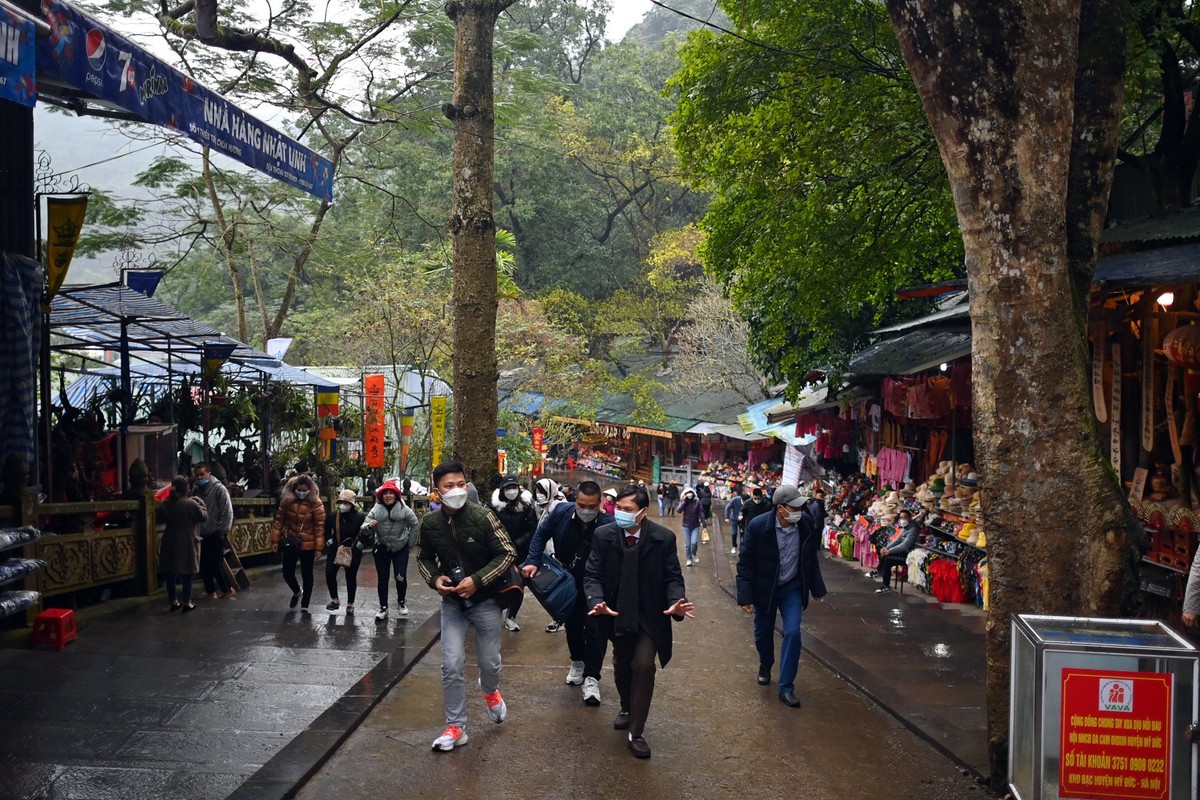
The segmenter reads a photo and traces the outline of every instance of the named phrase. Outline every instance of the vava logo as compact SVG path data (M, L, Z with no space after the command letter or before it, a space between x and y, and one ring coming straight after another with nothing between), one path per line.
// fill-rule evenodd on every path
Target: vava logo
M88 33L86 37L86 54L93 70L102 71L104 67L106 55L106 43L103 31L99 29L93 28Z
M1099 681L1099 709L1103 711L1133 713L1133 693L1134 689L1133 682L1129 680L1110 679Z

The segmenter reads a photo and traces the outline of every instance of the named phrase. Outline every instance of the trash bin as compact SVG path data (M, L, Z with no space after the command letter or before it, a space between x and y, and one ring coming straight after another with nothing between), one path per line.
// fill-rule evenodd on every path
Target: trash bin
M1200 651L1159 621L1014 615L1012 623L1008 783L1017 800L1056 800L1060 798L1190 800L1197 796L1196 757L1197 686L1200 679Z

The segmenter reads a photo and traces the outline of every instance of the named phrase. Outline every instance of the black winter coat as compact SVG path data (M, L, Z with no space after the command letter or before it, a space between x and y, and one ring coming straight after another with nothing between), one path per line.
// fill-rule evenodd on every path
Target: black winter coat
M537 528L537 515L531 502L519 500L515 502L509 502L494 504L495 513L508 533L517 554L517 563L521 565L525 561L528 555L530 543Z
M780 568L775 513L757 515L748 527L741 546L737 567L737 603L742 606L751 604L767 611L776 607L775 591ZM810 518L806 515L799 523L800 546L798 572L802 585L802 607L807 608L810 597L822 598L827 592L820 569L819 556L821 535L815 531Z
M764 498L760 500L752 499L743 504L742 513L742 524L748 527L749 523L756 517L773 509L772 504Z
M684 580L677 553L676 536L672 531L648 520L643 520L640 535L638 601L649 633L654 642L661 666L665 667L672 656L671 618L662 613L685 596ZM589 610L602 601L615 610L617 606L625 544L625 531L613 523L599 527L595 532L585 574L584 585ZM611 638L614 631L614 616L597 617L605 636ZM681 621L684 615L672 618Z

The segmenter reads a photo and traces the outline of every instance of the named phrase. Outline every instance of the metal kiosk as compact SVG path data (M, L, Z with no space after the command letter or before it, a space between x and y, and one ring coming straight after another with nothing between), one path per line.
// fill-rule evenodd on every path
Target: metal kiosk
M1011 653L1009 786L1017 800L1057 800L1061 798L1145 800L1190 800L1197 797L1196 754L1200 651L1160 622L1145 620L1013 615Z

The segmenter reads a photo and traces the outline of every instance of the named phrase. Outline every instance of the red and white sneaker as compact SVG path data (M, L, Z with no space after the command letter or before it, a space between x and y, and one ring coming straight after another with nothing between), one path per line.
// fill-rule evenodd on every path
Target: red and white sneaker
M506 705L499 691L499 689L490 694L484 693L483 696L487 706L487 712L491 720L498 724L505 721L507 712Z
M453 725L448 725L443 734L432 742L432 749L435 751L449 751L458 746L465 745L468 741L467 733L461 727Z

